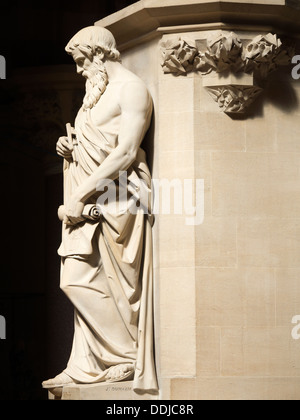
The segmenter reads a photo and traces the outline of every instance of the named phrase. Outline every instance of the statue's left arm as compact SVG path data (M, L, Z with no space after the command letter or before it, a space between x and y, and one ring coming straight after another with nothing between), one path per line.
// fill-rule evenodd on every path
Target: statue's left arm
M143 83L138 81L131 81L123 85L120 96L121 118L120 130L118 140L118 145L108 156L90 177L78 187L70 199L67 205L67 215L71 220L80 217L82 213L84 204L88 198L95 194L100 181L109 179L113 180L119 177L119 171L126 171L134 162L141 143L150 123L152 110L152 101L147 89Z

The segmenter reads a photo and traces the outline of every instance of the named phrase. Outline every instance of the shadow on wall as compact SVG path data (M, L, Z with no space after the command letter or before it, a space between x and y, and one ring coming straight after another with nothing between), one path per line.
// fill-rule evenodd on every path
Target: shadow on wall
M277 108L286 113L291 113L295 110L299 108L299 101L295 91L295 89L291 83L291 71L287 69L285 73L281 73L281 77L278 78L275 72L270 78L265 93L266 100L267 100L271 103Z
M231 114L230 117L234 120L243 120L261 118L264 116L264 110L268 103L270 104L287 114L291 113L299 108L299 101L294 87L297 82L292 80L291 73L292 68L287 68L276 71L269 76L268 80L264 82L263 91L255 101L248 107L246 114Z
M300 5L299 0L286 0L286 4L289 6L291 6L297 9L300 9Z
M152 120L148 132L147 132L143 141L141 147L146 153L147 161L151 175L153 171L154 153L154 143L155 123L155 113L153 109L153 111Z

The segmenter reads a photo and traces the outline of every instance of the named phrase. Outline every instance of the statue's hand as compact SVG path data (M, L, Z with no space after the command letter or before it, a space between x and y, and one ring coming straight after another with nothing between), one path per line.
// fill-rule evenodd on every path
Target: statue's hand
M74 226L75 225L85 220L86 219L82 216L84 208L84 203L75 199L72 198L72 196L65 206L60 206L58 210L58 215L60 220L62 220L65 224Z
M59 139L56 146L56 150L58 155L66 159L68 159L72 158L73 144L68 141L68 137L64 136L63 136L59 138Z

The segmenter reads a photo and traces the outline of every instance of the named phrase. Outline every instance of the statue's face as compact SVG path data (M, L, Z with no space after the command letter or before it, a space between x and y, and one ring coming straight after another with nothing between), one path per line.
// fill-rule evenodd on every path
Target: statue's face
M89 73L90 68L92 65L92 61L87 57L80 52L78 51L76 51L73 55L74 60L77 66L77 73L82 75L87 78Z
M77 73L81 75L86 78L86 94L83 101L83 105L84 109L91 108L96 105L102 95L105 91L108 83L108 75L102 58L105 54L99 55L101 54L95 55L90 58L78 49L72 51L73 58L77 66Z

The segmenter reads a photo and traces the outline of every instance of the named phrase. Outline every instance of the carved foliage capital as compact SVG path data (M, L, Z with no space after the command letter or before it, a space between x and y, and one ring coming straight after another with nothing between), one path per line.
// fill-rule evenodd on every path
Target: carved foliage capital
M162 62L162 66L165 73L172 73L176 75L186 74L191 71L198 71L204 75L214 71L220 73L229 70L233 72L256 72L259 77L264 78L271 72L277 69L278 66L290 64L292 58L294 54L293 49L289 47L284 47L282 42L277 35L270 34L264 35L260 35L251 40L247 43L242 41L234 32L229 33L221 33L212 37L207 40L207 47L205 51L201 51L197 46L197 41L192 41L186 38L182 38L172 39L161 43Z
M197 72L207 77L211 73L217 76L223 74L218 83L213 85L205 84L207 90L225 113L244 113L248 107L263 90L254 84L253 80L265 79L268 75L280 66L289 65L294 55L293 47L285 47L276 34L260 35L249 41L242 40L233 32L221 32L207 39L205 51L202 47L200 41L192 41L186 38L172 39L161 43L161 51L163 60L162 65L164 73L171 73L177 76L186 74L192 71ZM247 79L247 75L251 75L253 79L250 83L240 84L225 82L228 74L240 75L240 79Z
M254 71L258 72L263 79L267 77L269 73L273 72L280 66L289 65L294 54L294 51L292 47L287 47L285 48L281 40L275 35L270 34L266 35L260 35L254 38L243 50L242 55L242 59L244 63L244 71L247 72Z
M178 75L185 74L189 72L194 70L194 62L196 57L198 53L195 43L192 41L187 41L180 38L176 40L170 40L161 43L161 51L163 59L162 67L165 73L172 73Z
M255 86L243 86L229 85L227 86L206 87L209 93L218 104L222 111L228 114L243 114L246 110L254 101L259 95L263 89Z

